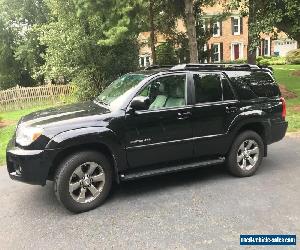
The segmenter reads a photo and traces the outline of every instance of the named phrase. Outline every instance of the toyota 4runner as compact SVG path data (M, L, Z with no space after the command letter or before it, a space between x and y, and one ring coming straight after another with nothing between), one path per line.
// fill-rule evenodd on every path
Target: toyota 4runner
M285 120L286 112L286 105L270 69L251 65L193 64L187 64L167 68L154 66L142 71L124 75L112 83L93 101L59 107L33 113L22 118L18 124L15 134L7 148L7 168L11 179L37 185L45 185L47 180L54 180L54 190L59 201L72 212L83 212L94 208L103 203L110 191L113 183L167 173L223 163L234 176L245 177L254 175L267 153L267 146L282 139L285 135L288 126Z

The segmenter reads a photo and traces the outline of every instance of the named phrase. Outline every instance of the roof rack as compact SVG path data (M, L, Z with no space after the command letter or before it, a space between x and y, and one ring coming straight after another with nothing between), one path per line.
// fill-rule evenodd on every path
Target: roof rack
M256 65L248 64L180 64L171 68L171 70L191 70L208 69L212 70L217 69L215 70L230 69L240 69L249 70L256 69L260 69L260 67Z
M169 69L175 66L173 65L152 65L147 67L143 70L147 70L160 69L162 68Z

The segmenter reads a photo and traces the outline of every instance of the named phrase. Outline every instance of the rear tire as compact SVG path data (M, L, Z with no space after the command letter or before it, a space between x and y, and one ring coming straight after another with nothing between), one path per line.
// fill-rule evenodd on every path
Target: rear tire
M76 213L86 212L99 206L104 203L105 200L110 192L112 184L113 173L111 164L104 155L98 152L90 151L84 151L72 155L66 158L60 165L56 172L54 182L54 189L57 199L70 211Z
M226 164L229 171L232 175L239 177L248 177L254 175L257 170L261 164L264 153L264 144L262 139L256 132L248 130L250 131L245 131L238 135L234 142L228 155L226 160Z

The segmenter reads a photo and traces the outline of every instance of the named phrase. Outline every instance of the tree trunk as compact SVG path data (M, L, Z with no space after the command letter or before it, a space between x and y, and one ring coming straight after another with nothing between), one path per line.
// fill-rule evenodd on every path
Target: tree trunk
M255 23L255 5L254 0L249 0L249 9L248 28L248 38L247 57L247 62L250 64L256 64L256 48L255 44L257 44L257 41L254 40L257 39L255 34L251 34L250 30L250 26Z
M193 6L193 0L184 0L185 2L185 7L186 21L187 33L189 42L190 62L191 63L197 63L199 62L198 57L198 52L196 34L195 19L194 15Z
M152 63L154 65L156 65L157 61L156 54L155 42L156 44L155 33L154 16L154 9L153 11L154 0L150 0L149 9L150 28L150 45L151 49Z

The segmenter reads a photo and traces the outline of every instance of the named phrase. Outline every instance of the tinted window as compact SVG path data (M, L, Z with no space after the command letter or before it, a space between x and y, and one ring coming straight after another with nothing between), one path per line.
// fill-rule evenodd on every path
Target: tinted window
M196 103L214 102L221 101L222 101L222 94L221 83L219 75L205 74L195 74L194 76L195 90Z
M257 98L257 96L253 91L251 88L250 81L251 72L247 71L228 71L226 73L230 79L233 86L238 95L241 100L249 100Z
M178 107L184 106L186 104L185 100L185 96L186 76L185 74L181 75L175 75L162 77L158 78L153 81L143 89L139 95L142 96L148 96L150 100L150 105L148 110L154 110L167 108Z
M279 96L280 94L279 89L277 85L269 74L265 72L253 72L251 75L251 85L253 89L253 90L257 95L259 97L270 97Z
M234 71L230 72L226 72L235 88L239 96L243 100L248 100L257 98L262 97L270 97L279 96L280 92L278 87L276 83L270 75L266 72L243 72Z
M223 100L234 100L236 99L230 85L228 80L226 79L222 79L223 95Z

